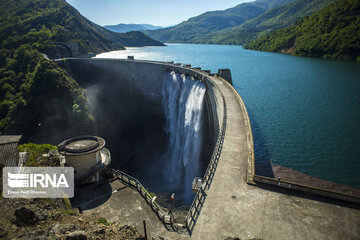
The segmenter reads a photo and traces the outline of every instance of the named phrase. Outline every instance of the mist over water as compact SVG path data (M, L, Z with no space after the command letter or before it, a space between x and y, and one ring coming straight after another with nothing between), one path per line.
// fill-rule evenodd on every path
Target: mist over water
M165 155L164 175L169 188L178 189L180 185L185 189L179 197L185 199L190 200L193 195L191 191L192 180L196 177L200 177L200 158L202 147L202 118L204 95L206 90L203 83L188 76L172 72L164 74L162 85L162 106L166 120L165 130L169 135L169 145L168 150Z

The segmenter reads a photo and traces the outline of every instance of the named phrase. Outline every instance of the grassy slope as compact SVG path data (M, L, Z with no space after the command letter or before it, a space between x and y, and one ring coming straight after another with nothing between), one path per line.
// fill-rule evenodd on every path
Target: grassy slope
M247 46L246 48L266 51L279 52L286 52L295 55L304 56L325 57L347 59L356 59L360 62L360 0L340 0L321 10L308 17L305 17L295 24L284 29L278 30L254 41Z
M282 4L288 3L293 0L259 0L247 3L243 3L232 8L227 9L223 11L211 11L189 19L173 27L150 31L144 31L151 37L162 42L194 42L194 39L207 34L227 28L240 25L241 24L248 20L258 16L265 12L269 9Z
M294 23L302 17L307 16L325 7L336 0L297 0L287 4L281 5L272 9L261 15L242 24L242 25L220 31L197 38L193 41L200 43L225 44L237 44L239 45L248 43L256 38L274 30L288 26Z

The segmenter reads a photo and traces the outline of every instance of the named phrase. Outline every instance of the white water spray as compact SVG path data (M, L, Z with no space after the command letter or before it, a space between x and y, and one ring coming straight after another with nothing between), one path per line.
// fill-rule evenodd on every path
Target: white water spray
M166 155L166 164L164 173L170 187L179 188L181 184L185 188L184 197L191 196L191 184L194 177L200 177L200 159L202 140L202 128L201 123L203 108L203 102L206 89L203 83L190 77L172 72L164 74L162 85L162 104L167 122L165 128L166 132L169 134L170 140L169 148Z

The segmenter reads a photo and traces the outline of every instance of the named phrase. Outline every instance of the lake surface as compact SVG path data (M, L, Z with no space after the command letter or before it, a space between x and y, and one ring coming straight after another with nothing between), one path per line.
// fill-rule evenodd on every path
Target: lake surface
M155 47L129 48L124 51L118 51L101 54L96 57L119 58L125 58L129 55L142 60L171 61L187 64L204 69L208 69L216 73L219 68L227 68L231 70L234 86L244 100L250 117L254 139L256 166L257 174L269 175L268 169L270 160L276 164L291 168L322 179L354 187L360 188L360 63L332 60L296 57L280 54L246 50L239 46L188 44L167 44L167 47Z

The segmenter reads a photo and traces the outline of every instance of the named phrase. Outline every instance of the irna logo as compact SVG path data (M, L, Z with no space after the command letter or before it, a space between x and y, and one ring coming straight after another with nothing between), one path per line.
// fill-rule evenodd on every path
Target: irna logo
M14 188L25 188L29 187L31 188L36 187L34 188L41 187L46 188L51 187L55 188L64 187L69 187L69 185L64 174L56 175L58 174L52 174L52 176L48 174L17 174L13 174L8 172L8 183L9 187Z
M6 198L61 198L68 197L70 198L74 196L74 169L71 167L3 167L3 196Z

